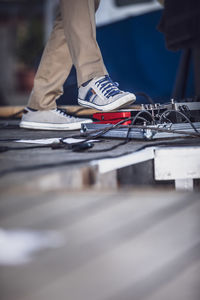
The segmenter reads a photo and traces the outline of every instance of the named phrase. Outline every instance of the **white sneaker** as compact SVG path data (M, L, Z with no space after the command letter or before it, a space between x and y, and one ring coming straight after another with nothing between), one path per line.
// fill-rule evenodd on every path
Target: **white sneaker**
M109 111L118 109L131 104L136 100L136 96L132 93L122 91L118 88L118 84L113 82L109 76L104 76L99 78L95 78L89 82L86 86L81 86L79 89L78 101L79 105L87 107L94 108L101 111Z
M45 111L34 111L28 108L26 108L24 112L19 126L22 128L34 129L43 130L77 130L81 129L81 124L88 123L92 123L92 120L88 119L83 119L75 117L69 116L65 111L58 109L51 110Z

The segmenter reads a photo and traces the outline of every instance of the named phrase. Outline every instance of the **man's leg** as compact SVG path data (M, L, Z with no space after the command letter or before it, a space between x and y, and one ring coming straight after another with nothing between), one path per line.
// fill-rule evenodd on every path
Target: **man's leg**
M78 98L78 103L83 106L89 107L104 111L108 111L121 108L130 104L135 101L135 95L133 94L121 91L118 87L109 77L103 62L102 55L96 40L95 8L98 8L99 1L91 0L60 0L60 6L64 30L69 49L72 59L72 61L76 68L79 89Z
M60 97L63 93L63 85L65 81L69 74L73 64L63 28L63 22L60 13L56 18L53 30L45 48L41 61L34 80L34 87L30 96L28 106L33 109L40 110L50 110L56 108L56 99ZM94 0L95 6L95 12L99 6L100 0ZM93 33L95 37L96 34L95 21L92 23L93 29Z
M100 50L97 43L96 38L95 10L98 6L100 1L96 0L60 0L60 4L61 16L57 17L53 31L45 49L35 80L33 91L30 97L29 106L23 114L20 126L24 128L38 129L63 130L68 130L79 129L82 123L88 123L92 121L87 119L72 118L58 109L56 109L56 99L63 93L63 84L69 73L73 64L76 67L79 90L78 103L83 106L92 107L102 111L111 110L120 108L131 103L135 100L135 95L121 91L113 81L109 77L106 69L104 65ZM35 109L36 111L30 110Z
M72 61L65 37L62 25L61 15L59 15L56 20L53 31L43 54L39 68L35 77L34 87L29 100L28 108L25 109L20 123L20 127L24 128L46 130L76 130L81 128L81 124L93 122L91 121L93 120L76 118L69 116L64 112L56 108L56 100L63 92L63 85L72 67Z
M45 48L41 61L34 80L34 85L32 93L31 93L28 106L33 109L40 110L50 110L56 108L56 99L60 97L63 93L63 85L65 81L69 74L72 67L72 61L70 53L67 44L63 28L63 25L60 13L56 18L53 30Z
M60 0L60 6L64 30L70 53L77 72L78 85L79 87L84 83L96 77L104 76L108 74L104 64L100 50L96 40L95 8L97 9L100 1L90 0Z

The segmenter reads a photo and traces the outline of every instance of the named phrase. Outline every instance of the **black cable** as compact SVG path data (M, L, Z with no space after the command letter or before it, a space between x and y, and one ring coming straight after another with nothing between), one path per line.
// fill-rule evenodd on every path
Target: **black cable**
M93 146L93 144L91 143L87 143L88 141L97 137L102 137L105 133L114 128L128 128L127 133L127 135L125 141L106 149L102 149L98 150L88 151L89 153L96 152L94 153L102 152L106 152L111 151L121 146L126 144L130 141L129 136L130 131L132 128L143 129L149 129L153 131L171 133L183 134L189 136L195 137L199 137L200 133L194 134L196 133L191 133L184 131L180 131L175 130L149 126L138 126L133 124L137 121L137 118L141 118L139 116L140 112L134 117L132 117L122 120L116 124L113 125L109 127L107 127L103 130L101 129L99 133L95 136L89 136L81 142L77 143L70 144L66 143L63 139L60 139L60 143L54 143L46 145L40 145L24 147L8 147L6 146L0 147L0 152L3 152L15 150L22 150L37 149L41 148L62 149L70 149L73 151L83 151L87 150ZM129 119L133 119L131 125L120 125L122 124L126 121L131 120Z
M183 113L179 111L173 110L166 110L165 113L164 111L160 117L160 122L162 122L163 115L164 117L165 115L166 114L175 113L180 115L187 120L187 121L191 126L197 133L200 133L195 126L187 116Z
M83 141L81 142L83 142L93 139L101 137L107 132L112 129L113 129L118 126L122 124L127 121L131 120L134 117L130 117L128 118L127 118L118 122L118 123L108 126L107 127L103 129L99 129L91 131L90 134L96 133L96 135L91 136L87 138ZM84 136L84 135L83 133L80 137L80 135L75 135L69 137L71 138L83 138ZM70 138L68 137L63 137L65 138L61 138L61 140L64 144L65 143L64 139Z
M82 145L80 144L85 143L88 141L92 139L95 139L101 137L106 133L112 129L113 129L127 121L131 120L136 117L130 117L125 119L124 119L115 124L112 125L102 130L103 129L92 131L94 132L98 132L95 136L91 136L87 138L83 141L78 144ZM111 151L115 149L120 146L124 145L128 142L126 141L123 142L109 148L102 150L104 149L88 151L89 152L91 153L103 152ZM63 141L67 138L62 138L60 141L65 144L65 141ZM80 139L80 136L79 137Z
M71 150L75 152L77 152L84 151L93 147L95 145L92 143L76 143L72 144L64 143L61 141L59 143L55 143L44 145L37 145L25 147L14 147L4 146L0 146L0 153L6 152L9 151L27 150L38 149L46 148L50 148L53 150L61 150L59 149Z
M149 116L149 113L150 115L151 116L153 121L155 121L152 115L147 111L145 110L144 112L143 110L139 112L134 117L131 123L132 126L136 123L137 119L140 118L140 115L145 112L146 114L147 112ZM126 139L127 143L128 141L130 132L131 128L132 127L129 128L128 129Z
M78 143L74 143L70 145L64 141L67 138L61 138L59 144L41 145L25 147L2 147L0 148L0 152L2 152L14 150L23 150L43 148L62 149L71 149L74 151L83 151L88 149L92 147L94 145L92 144L88 144L87 142L92 139L101 137L106 133L111 130L115 128L128 128L127 133L127 135L125 141L106 149L104 149L89 151L87 151L91 153L94 152L104 152L111 151L119 147L120 146L127 144L129 141L129 136L131 128L146 129L150 129L156 131L161 131L162 132L183 134L185 135L199 137L199 133L197 129L195 130L198 134L196 135L192 133L189 133L185 131L178 131L169 129L157 128L159 127L154 128L146 126L136 126L134 125L137 120L141 118L140 115L144 113L151 116L152 120L155 121L153 117L148 111L144 110L142 110L135 115L137 116L130 117L122 120L117 123L107 127L102 130L102 129L97 130L90 132L90 135L83 141ZM127 125L119 126L125 122L130 121L128 120L132 120L131 125ZM166 113L173 112L169 110L165 112ZM161 115L161 120L163 116L164 118L164 113ZM94 133L98 133L96 135L90 136ZM75 138L79 137L80 139L80 135L78 136L74 136ZM193 126L191 127L195 128L191 121L190 122ZM180 113L182 115L187 118L184 114ZM173 111L175 112L177 113L177 111Z
M120 147L121 146L126 145L129 141L127 143L126 139L125 141L119 143L115 145L110 147L110 148L103 149L93 150L88 150L87 153L99 153L112 151Z
M131 127L130 125L123 125L122 128L128 127L126 128L128 128L126 140L116 145L106 149L95 150L87 151L90 153L94 153L111 151L119 147L128 143L129 141L128 137L130 132L131 128L145 129L149 129L160 132L172 133L183 134L189 136L195 137L199 137L199 133L196 135L192 133L189 133L185 131L177 131L168 129L154 128L146 126L135 126L135 125ZM90 136L87 137L82 143L89 141L89 140L101 137L109 131L115 128L120 128L120 125L132 119L133 125L142 113L145 113L151 116L152 120L154 120L155 121L153 117L148 111L144 110L142 110L135 115L137 116L130 117L120 121L117 123L113 125L107 127L103 129L95 130L90 132ZM62 138L64 139L61 139L63 143L65 143L64 140L66 138ZM95 135L93 135L93 133L98 133ZM79 138L81 137L79 136L78 136Z
M112 129L120 127L120 125L129 120L132 120L131 125L133 125L128 127L127 134L125 141L106 149L88 151L89 153L96 152L104 152L111 151L121 146L126 144L130 141L129 137L130 131L133 126L138 119L148 122L148 120L139 116L144 113L150 116L155 124L155 120L150 112L146 110L142 110L137 113L136 116L125 119L113 125L102 130L101 129L94 132L98 132L97 135L90 137L79 143L74 143L74 151L83 151L90 148L94 145L86 143L92 138L98 138L103 136L107 132ZM31 149L46 148L50 147L54 149L72 149L73 145L70 148L68 144L64 142L64 138L62 138L56 148L52 144L50 145L31 146L27 147L4 147L0 148L2 152L14 150L26 150ZM170 121L165 115L165 114L174 112L182 115L191 125L195 131L199 134L198 130L195 127L189 119L182 113L178 111L168 110L161 115L160 119L161 121L163 117ZM168 130L157 128L153 128L155 129L144 127L139 128L145 129L149 129L157 131L178 133L181 134L185 134L189 135L194 136L194 134L182 131L174 131L167 129ZM147 98L151 104L154 104L153 100L145 93L141 92L136 94L143 96ZM85 108L81 108L73 113L69 114L75 116L79 112L85 110ZM22 110L8 117L14 117L22 113L24 111ZM2 127L3 129L8 128L8 123ZM80 138L80 134L78 137ZM133 127L136 128L136 126Z
M4 152L14 150L24 150L35 149L46 148L50 148L54 150L63 149L67 150L69 149L73 151L83 151L91 148L93 145L92 143L88 143L86 142L94 138L93 136L92 136L83 141L82 142L69 144L65 142L64 142L61 138L60 143L54 143L46 145L39 145L24 147L8 147L6 146L0 147L0 152ZM134 124L139 116L137 118L135 117L132 122L131 125L122 125L117 128L127 128L127 135L125 139L125 141L118 143L118 144L106 149L104 149L88 151L88 153L96 153L112 151L120 146L124 145L131 141L131 139L129 139L130 130L133 128L138 129L150 129L153 131L170 133L174 133L187 135L193 137L200 137L200 134L191 133L184 131L180 131L169 129L160 128L158 127L146 126L138 125L140 126L134 125Z
M141 117L139 115L138 120L144 121L142 122L147 123L150 121L146 119L147 118Z
M140 111L136 116L128 118L123 120L124 122L129 120L132 119L132 121L131 125L125 125L119 126L122 125L118 123L120 123L124 124L121 121L114 125L118 125L114 127L118 128L128 128L127 133L127 135L125 141L106 149L95 150L87 151L90 153L94 153L111 151L117 148L126 144L130 141L129 137L130 131L132 128L145 129L149 129L160 132L173 133L180 134L180 135L182 134L193 137L198 137L200 136L198 133L197 135L194 133L189 133L185 131L180 131L168 129L161 128L155 127L155 128L148 126L138 126L134 125L138 118L140 118L139 115L145 111ZM89 140L92 138L96 138L96 136L91 136L87 138ZM110 126L108 131L114 129L113 126ZM101 131L101 136L106 133L104 132L103 134ZM106 131L108 128L107 126ZM153 120L153 115L152 118ZM149 113L148 111L147 113Z
M155 103L151 97L147 94L144 92L137 92L133 94L137 95L135 96L140 96L146 98L150 104L154 105Z
M148 111L143 109L143 110L140 111L133 117L137 119L141 114L147 114L149 117L150 115L150 117L155 124L155 119L153 115Z
M164 114L163 117L168 123L172 123L173 125L172 119L171 121L168 117L167 118Z
M33 146L21 147L14 147L4 146L0 146L0 153L10 151L26 150L37 149L46 148L50 148L51 146L53 150L53 145L55 144L49 144L47 145L37 145Z
M132 120L139 117L142 113L146 113L147 114L154 120L152 115L146 110L142 110L136 114L136 116L129 117L124 119L120 121L115 124L109 126L109 124L106 128L102 129L99 129L91 131L90 134L94 134L96 133L98 134L88 137L90 138L85 139L85 141L90 140L91 138L93 139L101 137L106 133L112 129L116 128L125 122ZM80 138L84 136L84 134L83 133L81 137L80 135L71 136L71 138ZM65 138L66 139L70 137L65 137L61 139L64 143ZM125 126L124 124L123 126Z
M94 158L91 158L91 159L66 161L57 163L53 163L43 164L31 166L26 166L18 167L10 169L0 171L0 177L4 176L8 174L16 172L31 171L43 169L48 168L52 168L64 166L77 165L75 164L89 163L94 160ZM155 141L141 146L135 151L128 151L125 153L113 156L106 156L95 158L96 159L95 160L111 158L116 158L121 157L125 155L132 154L140 151L146 148L148 148L154 146L168 146L172 144L174 145L174 141L163 141L159 142ZM177 142L185 143L185 140L180 139L176 139Z
M23 147L0 147L0 152L3 152L15 150L25 150L32 149L45 148L49 148L53 146L53 149L63 149L65 144L66 148L67 149L71 149L75 151L83 151L88 149L92 147L93 144L86 144L90 139L91 141L91 137L85 138L82 142L71 144L70 148L69 144L64 141L66 137L60 139L60 144L63 144L59 147L60 146L55 147L56 144L42 145ZM97 135L93 136L92 139L101 137L107 132L112 129L116 128L120 125L127 121L132 120L133 125L137 120L137 119L142 118L139 116L143 113L145 113L149 115L153 118L149 112L145 110L144 110L137 113L136 116L127 118L118 122L119 123L114 124L111 126L99 131ZM127 136L126 140L116 145L106 149L89 151L87 151L91 153L93 152L97 153L98 152L106 152L111 151L119 147L120 146L127 144L129 142L128 138L129 132L130 131L128 128Z
M132 120L132 124L128 127L124 125L123 124L123 128L126 127L128 128L127 135L127 136L126 140L119 144L113 146L107 149L88 151L89 153L92 152L104 152L113 150L122 145L127 144L128 140L129 133L131 128L149 129L157 131L168 132L174 132L175 133L177 131L173 131L168 129L154 128L146 126L140 126L132 125L136 122L137 118L141 118L140 114L144 113L144 112L151 116L152 120L154 118L153 117L149 112L145 110L146 111L140 111L136 116L125 119L111 126L106 127L105 129L95 130L95 132L98 132L96 136L91 136L86 139L82 142L80 143L83 143L89 140L100 137L110 130L119 127L120 129L120 125L127 121ZM2 176L12 172L23 171L34 170L42 168L47 168L56 167L60 165L68 165L92 161L92 159L85 159L87 160L82 160L67 162L58 163L54 164L50 164L35 166L21 167L15 168L8 170L4 170L0 172L0 176ZM52 144L50 145L44 145L24 147L20 147L18 148L14 147L9 149L10 150L24 150L31 149L46 148L51 147L52 149ZM144 148L149 147L153 145L155 145L155 143L149 143L149 144L138 149L137 151L141 150ZM111 158L119 157L128 154L133 153L132 150L131 152L120 154L122 155L115 156L111 156ZM195 137L199 136L199 133L193 124L192 125L193 129L198 133ZM176 133L178 133L182 134L181 133L194 136L193 135L194 134L190 134L187 132L180 132L180 131ZM166 145L166 142L157 143L156 141L156 145ZM56 149L61 149L65 148L60 146L56 145ZM110 158L110 156L105 156L100 158ZM64 138L60 140L63 143L63 139L67 139L65 138ZM72 137L81 137L76 135ZM183 113L182 115L186 118L186 117ZM66 143L63 144L70 146ZM189 120L190 122L188 123L193 123ZM174 140L173 143L174 145Z
M154 130L154 128L150 127L143 126L135 126L135 125L131 127L131 125L123 125L123 127L121 126L120 128L128 128L127 137L126 136L125 141L121 142L116 145L113 146L109 148L97 150L92 150L87 152L90 153L98 153L111 151L116 149L121 146L128 144L128 143L132 140L128 138L128 136L130 132L129 130L133 128L142 129L149 129ZM196 135L195 133L190 133L183 131L168 130L168 129L155 128L155 130L155 131L169 133L176 133L182 135L182 134L195 138L200 137L200 135Z
M146 126L138 125L140 126L135 125L133 126L129 125L126 125L122 127L125 128L142 129L146 130L144 129L149 129L153 131L163 132L168 133L173 133L187 135L193 137L200 137L200 133L199 132L197 133L188 132L183 130L179 130L167 129L158 127ZM120 126L119 128L121 128Z
M87 152L91 153L95 153L106 152L114 150L121 146L128 144L131 140L130 138L129 140L129 137L130 129L127 130L127 135L125 139L125 141L121 142L116 145L113 146L109 148L97 150L93 150ZM147 120L138 116L136 117L134 117L131 123L133 125L136 121L138 119L142 119L146 121Z
M130 127L127 131L127 135L125 139L126 140L122 142L109 148L97 150L93 150L87 152L92 153L106 152L114 150L121 146L128 144L131 140L132 139L129 139ZM149 121L144 118L139 117L139 113L138 112L138 116L132 117L132 120L131 125L133 125L138 119L143 120L146 122L147 122ZM122 126L124 126L123 124Z
M0 153L3 152L17 150L15 151L22 150L38 149L45 148L60 149L70 149L74 151L83 151L88 149L92 147L93 143L89 144L86 145L86 142L92 138L88 138L88 139L83 141L79 143L75 143L71 144L71 145L63 141L65 140L61 139L60 141L60 145L59 143L55 143L46 145L40 145L24 147L15 147L1 146L0 149ZM104 152L111 151L117 148L122 145L126 145L124 144L128 143L128 137L129 131L127 134L127 139L123 142L109 148L100 150L88 151L89 152ZM137 119L141 119L147 121L146 119L139 117L139 115L135 117L132 117L134 122L134 124ZM16 139L12 139L9 141L16 141ZM1 140L4 141L8 141L6 140ZM122 121L118 122L121 123L121 122ZM85 148L84 146L85 144Z

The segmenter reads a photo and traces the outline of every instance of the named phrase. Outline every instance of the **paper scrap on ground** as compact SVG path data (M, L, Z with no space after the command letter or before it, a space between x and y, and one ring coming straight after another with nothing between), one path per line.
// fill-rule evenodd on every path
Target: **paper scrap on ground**
M63 141L66 142L69 144L78 143L86 140L84 139L78 139L72 138L68 138ZM87 142L98 142L101 140L90 140Z
M48 138L50 139L46 138L48 139L43 139L27 140L16 140L16 142L22 143L39 144L46 145L54 143L59 143L60 139L61 138ZM85 139L66 138L66 139L62 140L65 142L69 144L78 143L84 141ZM100 140L90 140L87 142L97 142Z
M63 236L61 236L59 232L49 231L41 231L19 230L8 230L0 229L0 265L17 265L26 263L32 260L34 253L42 249L52 248L56 248L60 247L65 244Z

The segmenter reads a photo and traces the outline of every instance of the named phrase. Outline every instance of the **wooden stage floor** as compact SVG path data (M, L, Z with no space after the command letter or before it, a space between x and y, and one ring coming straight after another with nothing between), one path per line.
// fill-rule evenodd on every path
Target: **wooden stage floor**
M147 142L131 141L130 143L108 152L75 153L70 150L51 150L50 148L8 151L0 153L0 300L53 300L57 299L82 300L200 300L200 201L199 192L175 192L174 187L156 185L152 177L152 160L140 166L140 172L136 169L126 169L99 174L95 166L90 161L105 157L113 157L137 150ZM11 139L32 139L70 137L75 132L47 132L19 129L16 121L9 121L9 126L1 129L1 146L18 147L28 147L29 144L12 142ZM95 144L94 150L106 149L119 143L119 140L105 140ZM144 181L145 173L148 180ZM5 124L6 120L0 123ZM130 180L131 175L134 179Z
M153 142L132 140L128 143L110 151L106 151L122 141L118 139L100 139L93 148L84 152L72 152L72 150L66 149L53 150L50 148L44 148L17 150L17 149L0 153L0 189L4 190L13 189L25 189L23 190L39 189L43 190L68 188L69 189L80 189L89 187L108 188L116 188L122 185L138 186L145 185L158 185L164 182L155 182L153 171L154 167L151 160L126 168L120 168L104 174L99 174L98 169L93 162L105 158L112 158L122 156L129 153L132 153L143 147L148 147ZM0 147L12 147L16 148L34 146L34 144L20 143L13 142L14 139L23 140L29 140L70 137L81 134L77 131L39 131L22 129L18 128L19 120L5 120L0 120L0 130L1 134L0 143ZM187 139L179 139L179 142L190 143ZM191 142L193 144L195 143L200 144L200 139ZM177 140L176 138L175 142L171 140L165 141L174 144ZM161 141L153 141L155 146Z
M19 191L16 195L9 191L2 193L0 204L0 287L2 300L52 300L59 299L82 300L170 300L200 300L200 199L197 193L180 193L164 190L136 190L103 191L99 192L92 190L77 192L61 191L24 193Z
M110 158L133 152L148 144L148 142L140 141L130 141L127 145L123 145L111 151L106 150L118 144L122 141L114 139L103 139L95 144L94 148L88 151L78 153L63 149L55 150L49 148L20 150L14 150L1 153L0 158L0 189L19 188L42 188L50 189L58 184L58 188L66 188L79 189L90 186L108 187L109 188L118 186L117 172L113 172L112 176L109 171L108 175L100 176L95 168L91 166L91 161L103 158ZM33 146L33 144L19 143L12 141L14 139L33 140L38 139L57 138L70 137L75 135L79 135L79 131L72 131L68 132L58 131L40 131L21 129L18 126L19 120L0 121L1 126L5 125L8 121L8 126L0 129L1 135L0 141L0 146L19 147L24 147Z

